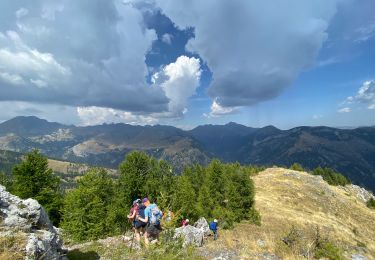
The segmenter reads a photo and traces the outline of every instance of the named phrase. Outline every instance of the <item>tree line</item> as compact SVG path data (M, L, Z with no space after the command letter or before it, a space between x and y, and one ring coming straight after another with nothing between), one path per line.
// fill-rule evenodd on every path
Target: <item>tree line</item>
M168 225L176 225L184 218L188 218L194 221L200 217L213 218L219 219L223 228L231 228L236 221L249 220L255 223L260 224L260 216L254 208L254 202L255 188L250 176L259 172L262 168L251 166L242 166L237 163L224 164L218 160L214 160L207 166L195 165L185 168L181 174L175 174L171 165L165 161L153 158L144 153L136 151L128 154L119 166L119 176L115 180L102 168L93 168L78 179L76 188L64 192L60 187L60 178L52 173L48 166L48 160L39 151L35 150L26 155L23 162L13 168L13 180L7 188L14 194L22 198L35 198L44 206L54 225L62 227L67 236L76 241L85 241L122 233L130 227L127 217L132 201L138 198L148 197L151 201L156 201L163 212L174 215L174 219Z
M351 183L350 179L330 168L326 167L322 168L323 167L318 167L314 169L311 171L309 171L303 168L300 164L296 163L292 164L294 165L291 165L290 169L298 171L302 171L310 173L310 174L315 175L322 176L323 180L325 180L329 185L338 186L338 185L343 186L347 185Z

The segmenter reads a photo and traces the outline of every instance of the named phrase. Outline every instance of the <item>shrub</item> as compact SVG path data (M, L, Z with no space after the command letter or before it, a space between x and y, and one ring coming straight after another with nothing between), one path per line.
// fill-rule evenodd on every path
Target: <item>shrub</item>
M292 170L299 171L305 171L303 167L302 168L301 164L297 163L293 163L295 164L291 165L290 169Z
M375 209L375 200L372 198L370 198L367 202L366 204L368 208L373 209Z
M254 224L258 226L261 226L261 217L260 213L256 210L254 209L256 208L251 208L249 212L249 221Z
M340 260L344 259L341 251L338 247L331 242L329 241L320 241L319 245L316 247L314 255L317 259L324 258L326 258L332 260Z
M319 259L322 258L326 258L332 260L340 260L344 259L341 250L337 246L326 238L322 238L320 234L320 230L318 226L316 230L316 235L314 243L315 245L314 254L315 258Z
M10 176L9 176L3 172L0 172L0 185L3 185L7 190L7 191L11 192L11 191L13 184L13 178Z

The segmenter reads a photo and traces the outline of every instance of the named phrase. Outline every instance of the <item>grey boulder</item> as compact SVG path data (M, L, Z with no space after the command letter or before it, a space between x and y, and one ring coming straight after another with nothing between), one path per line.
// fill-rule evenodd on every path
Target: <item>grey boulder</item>
M203 245L204 235L202 230L190 225L189 225L187 226L186 226L175 229L175 233L174 237L177 238L183 238L184 242L183 245L185 246L192 245L197 246L199 247Z
M199 229L203 232L204 236L208 236L212 233L211 232L209 228L209 225L207 221L204 217L199 218L194 224L194 228L195 227Z
M6 191L5 187L0 185L0 214L2 218L0 225L1 229L0 236L5 237L10 237L16 234L25 239L25 247L23 251L25 254L25 259L37 259L41 258L48 259L62 259L62 242L58 230L52 225L44 208L34 199L29 199L23 200L16 196Z

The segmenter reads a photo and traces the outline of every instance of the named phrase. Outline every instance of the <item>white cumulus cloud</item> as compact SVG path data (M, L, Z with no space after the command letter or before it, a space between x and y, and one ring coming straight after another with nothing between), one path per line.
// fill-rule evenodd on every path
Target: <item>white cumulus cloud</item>
M237 112L239 108L237 107L224 107L220 105L217 101L217 99L215 99L212 103L211 107L210 108L210 112L209 114L205 113L203 115L208 118L218 117L226 115L235 113Z
M201 77L200 60L194 57L180 56L175 62L167 65L159 72L155 73L152 78L154 84L160 86L169 100L168 108L168 112L159 116L174 117L181 117L186 112L188 99L195 94L196 90L199 85L200 77Z
M77 113L81 120L83 125L91 125L100 124L106 122L110 122L114 123L119 122L123 122L131 124L154 124L164 119L181 118L187 112L188 100L190 97L194 95L199 84L201 74L200 63L199 59L193 57L179 56L176 61L167 65L152 76L153 87L161 89L169 100L168 106L168 110L164 112L138 113L123 111L117 109L92 106L77 108Z

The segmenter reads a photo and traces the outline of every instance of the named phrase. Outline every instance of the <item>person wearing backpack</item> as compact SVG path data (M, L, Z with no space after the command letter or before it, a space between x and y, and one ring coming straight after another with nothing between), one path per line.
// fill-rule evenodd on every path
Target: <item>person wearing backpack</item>
M143 216L144 218L144 210L145 208L140 199L135 199L137 200L133 201L133 206L128 216L127 217L132 220L132 225L134 230L135 236L137 241L140 242L141 231L142 233L146 223L144 223L138 220L139 216Z
M148 198L144 198L142 201L146 208L144 212L145 217L144 218L140 217L137 219L144 222L148 224L146 225L145 240L145 245L148 246L150 242L150 238L154 236L157 240L159 239L159 235L162 229L161 226L160 222L162 218L162 213L156 204L149 201Z
M147 223L140 220L140 218L144 218L145 216L145 208L146 208L144 204L140 202L138 206L137 213L134 224L134 229L137 242L140 242L141 238L141 235L144 233Z
M132 207L127 217L128 217L128 219L132 220L132 225L134 228L135 223L138 210L139 204L142 201L139 199L137 199L133 201Z
M218 220L216 219L214 219L209 225L210 230L213 232L214 236L214 240L217 240L218 236L218 226L217 228Z

